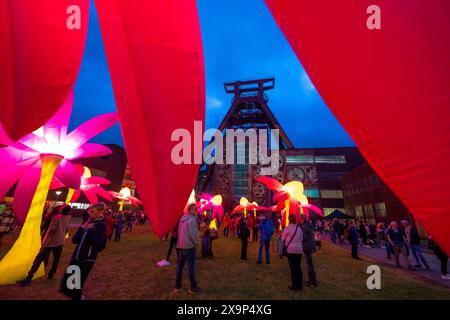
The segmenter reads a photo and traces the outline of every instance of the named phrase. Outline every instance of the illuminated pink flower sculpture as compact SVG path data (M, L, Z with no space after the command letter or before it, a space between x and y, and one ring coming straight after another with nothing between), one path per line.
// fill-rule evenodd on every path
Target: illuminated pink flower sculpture
M257 204L255 203L250 203L247 198L243 197L241 197L240 202L240 204L235 207L232 212L232 215L243 212L244 213L244 217L247 217L247 210L257 210L258 208Z
M75 166L70 162L74 159L103 156L111 153L110 149L100 144L86 142L93 137L110 127L118 121L117 113L104 114L91 119L69 133L67 132L73 104L73 94L70 94L65 103L51 119L42 127L19 140L0 150L0 175L2 179L0 186L0 199L4 196L15 183L19 180L14 196L14 208L16 216L20 223L24 223L25 219L40 178L41 168L41 158L47 155L54 155L61 159L55 171L55 176L63 185L76 190L80 189L80 175ZM0 141L10 141L8 137L3 134Z
M78 173L81 181L79 189L73 189L69 187L66 203L72 203L77 201L81 193L82 192L86 197L91 204L98 202L98 196L99 196L112 203L112 198L109 192L100 186L105 185L112 183L109 180L102 177L96 176L92 176L90 169L78 164L74 166ZM50 187L50 190L58 189L62 188L67 187L62 183L55 177Z
M197 202L198 212L200 213L204 212L208 210L212 210L211 217L213 220L217 218L221 222L224 214L224 210L222 204L222 197L220 194L214 196L210 194L206 193L202 193L199 195L199 199L201 199Z
M133 196L131 196L131 192L129 188L125 187L121 189L119 193L118 193L114 191L109 191L109 192L114 198L119 199L120 205L118 210L122 210L125 202L130 202L133 206L138 207L142 202L137 198Z
M298 216L299 212L299 208L309 219L309 210L314 211L320 215L323 215L322 211L317 207L308 203L308 199L304 194L304 188L302 183L298 181L293 181L289 182L284 185L277 180L273 178L265 176L262 176L255 179L267 187L267 188L276 192L273 198L274 202L277 202L277 205L273 207L273 211L282 211L282 225L288 225L288 218L289 214L294 214Z
M52 180L54 176L64 185L74 189L79 189L81 183L80 174L70 162L74 159L107 155L112 152L106 147L100 144L86 143L93 137L111 126L119 120L115 112L99 116L88 121L69 133L67 131L73 103L73 93L71 93L56 114L42 127L13 143L5 134L5 130L0 130L0 142L9 142L8 146L0 149L0 174L3 178L0 182L0 197L4 196L7 191L18 181L14 196L14 207L17 218L23 225L20 235L13 246L0 262L0 285L13 283L24 278L31 266L34 258L39 251L41 245L40 226L45 203ZM34 278L42 277L45 273L42 265L36 274Z

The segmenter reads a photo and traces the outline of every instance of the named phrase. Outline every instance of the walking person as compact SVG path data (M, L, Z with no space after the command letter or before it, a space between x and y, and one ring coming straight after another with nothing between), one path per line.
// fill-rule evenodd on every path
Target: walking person
M124 224L124 215L122 211L119 211L119 212L116 219L115 226L115 241L119 241L121 240L121 236Z
M133 222L132 219L132 214L130 212L126 212L125 217L126 226L125 233L131 233L132 231ZM166 240L167 242L167 239Z
M47 230L43 238L41 248L35 259L31 268L28 273L27 277L23 280L19 281L18 284L23 287L29 286L32 280L34 275L38 270L42 263L49 258L51 252L53 256L53 263L47 277L49 280L52 279L57 270L62 252L66 234L71 220L70 212L72 207L65 205L60 207L60 212L53 217Z
M178 234L179 220L178 220L175 226L172 230L171 233L171 237L169 245L169 247L166 258L166 261L169 261L173 248L176 247L178 236ZM179 258L179 253L177 248L176 250L177 256L177 263Z
M189 293L201 292L201 288L197 286L195 265L196 255L196 250L198 242L199 231L197 221L197 207L195 203L188 205L187 211L181 218L179 223L177 244L177 248L179 252L179 257L176 272L175 292L182 288L182 274L186 261L189 269L190 287Z
M359 260L363 260L359 257L358 253L359 239L359 233L358 228L353 220L352 219L349 223L349 239L351 246L351 257L354 259Z
M258 242L258 231L259 233L258 224L255 222L257 222L257 218L255 216L255 221L253 223L253 227L252 238L253 242Z
M413 270L414 269L411 264L407 256L406 251L406 238L403 232L399 228L397 222L392 221L389 229L387 234L387 238L391 245L393 250L395 262L397 267L401 269L401 265L399 260L400 254L402 257L405 261L409 269Z
M214 234L211 234L211 229L207 228L204 233L202 241L202 247L201 254L202 258L212 258L214 257L212 244L214 243L212 242L218 238L218 232L215 228L214 230L213 228Z
M263 216L262 222L258 225L258 229L261 235L260 238L259 248L258 253L258 258L257 262L258 264L262 264L262 253L263 247L265 247L266 263L266 264L270 264L270 245L272 237L274 233L274 228L273 223L271 217Z
M248 239L250 235L250 230L247 224L244 219L245 218L241 218L240 221L238 228L238 234L242 244L241 251L241 255L240 259L243 260L248 260L247 255Z
M288 289L295 291L301 291L303 286L303 276L301 266L301 261L303 250L302 244L303 240L303 236L301 227L297 224L297 220L295 215L289 215L289 225L284 228L282 235L282 239L285 244L285 251L287 255L291 273L291 280L292 284Z
M406 238L414 257L416 261L415 269L416 268L422 268L421 263L422 261L422 263L426 269L430 269L430 268L425 258L422 253L420 242L420 237L416 228L412 226L409 222L410 221L402 220L401 222L405 229Z
M224 237L228 237L229 233L230 219L230 218L228 214L226 214L223 219L223 233Z
M316 251L315 233L313 225L308 221L306 220L306 216L302 214L300 217L302 233L303 237L302 248L303 246L303 251L307 265L308 277L307 287L312 288L317 287L316 275L313 262L313 255Z
M109 210L106 214L105 218L104 216L106 227L106 235L110 242L112 239L113 234L115 227L114 228L115 221L113 215L114 214L110 211Z
M76 245L70 262L61 284L61 292L73 300L84 300L83 289L86 281L96 261L98 253L102 251L106 246L107 241L106 234L106 226L103 217L103 212L106 207L104 203L100 202L90 206L88 210L89 219L78 228L72 239L72 243ZM71 286L71 277L74 272L74 266L79 271L80 279L80 287Z

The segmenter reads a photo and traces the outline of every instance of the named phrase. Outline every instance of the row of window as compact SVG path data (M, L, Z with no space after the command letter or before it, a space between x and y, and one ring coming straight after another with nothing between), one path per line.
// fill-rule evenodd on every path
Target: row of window
M314 198L335 199L342 199L343 195L342 190L337 189L333 190L320 190L317 188L305 188L304 193L308 198Z
M344 155L336 155L324 156L302 155L286 155L286 163L289 164L315 164L313 163L322 164L344 164L346 163L346 159Z
M381 181L375 173L371 175L363 178L343 186L343 192L344 196L351 196L377 188L381 187L383 185Z
M360 205L355 207L355 210L356 218L364 218L368 219L376 217L374 216L380 217L384 217L387 215L387 211L386 206L384 202L379 202L379 203Z

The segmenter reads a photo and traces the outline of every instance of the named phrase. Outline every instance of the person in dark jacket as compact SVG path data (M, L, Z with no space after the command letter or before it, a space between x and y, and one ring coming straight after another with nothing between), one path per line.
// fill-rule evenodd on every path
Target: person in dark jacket
M241 240L242 244L241 251L241 255L240 259L243 260L247 260L247 258L248 237L250 236L250 231L246 222L243 217L242 219L241 217L238 228L238 235Z
M260 240L258 254L258 258L257 262L258 264L262 264L262 251L264 246L265 248L266 260L266 264L270 264L270 243L275 230L274 227L273 223L271 219L271 215L266 215L268 216L263 216L262 222L258 225L258 229L260 233Z
M202 247L201 252L202 258L213 258L214 256L212 245L214 240L218 239L218 232L216 229L212 229L213 233L215 234L211 234L211 228L210 230L209 228L205 230L202 241Z
M416 228L410 224L408 220L402 220L401 222L404 227L407 240L416 262L415 268L420 268L422 267L420 261L427 269L431 269L430 268L425 258L422 253L420 242L420 237L418 232Z
M359 236L359 232L357 227L354 221L352 219L349 223L349 239L351 246L351 257L354 259L361 260L358 255Z
M400 254L408 266L408 268L412 270L414 269L411 264L408 258L406 251L406 237L402 230L399 229L397 222L393 221L390 223L390 227L387 234L387 238L391 245L393 250L395 262L397 267L401 268L400 261Z
M336 243L336 239L339 239L340 244L342 244L342 226L340 222L336 219L333 220L332 228L331 239L333 243Z
M178 234L179 220L178 220L175 226L172 230L171 233L171 237L167 254L166 261L169 261L173 248L176 247L178 236ZM176 250L177 256L177 262L179 255L178 250Z
M116 218L115 227L115 241L120 241L121 239L121 235L122 233L125 220L124 215L122 211L119 211L119 212Z
M306 216L302 214L300 217L301 227L303 235L302 245L303 247L303 251L306 261L307 265L308 277L307 287L313 288L318 286L317 285L316 275L313 262L313 255L316 251L316 245L314 235L314 228L308 220L307 222Z
M61 292L67 296L74 300L80 300L84 299L83 290L84 285L95 263L98 253L102 251L105 247L107 242L106 233L106 226L103 220L103 212L106 207L104 203L100 202L93 205L88 209L89 219L78 228L72 239L72 243L76 245L72 257L61 284ZM79 275L79 279L75 278Z

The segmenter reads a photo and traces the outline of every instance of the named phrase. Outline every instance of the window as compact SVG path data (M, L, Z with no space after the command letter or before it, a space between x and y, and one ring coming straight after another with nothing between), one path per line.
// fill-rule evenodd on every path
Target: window
M315 188L305 188L304 193L306 197L311 198L320 198L320 194L319 189Z
M237 143L235 149L235 161L233 177L233 192L235 196L246 196L248 192L248 153L246 149L246 144ZM237 160L239 160L245 164L238 164ZM237 152L240 150L242 152Z
M343 195L342 190L320 190L321 198L330 199L342 199L343 197Z
M355 208L356 218L363 218L364 214L363 216L363 210L362 206L356 206Z
M387 211L386 206L384 202L379 202L381 203L376 203L374 204L376 215L379 217L385 217L387 215Z
M331 164L344 164L346 163L346 159L344 155L319 156L307 155L287 155L286 158L286 163L289 164L310 164L314 163Z
M373 188L377 188L382 186L381 182L377 175L375 174L371 174L373 175L370 175L368 179L369 179L370 187Z
M314 163L314 157L311 155L286 155L286 163L289 164L299 164L303 163L310 164Z
M346 163L346 159L344 155L331 155L329 156L316 156L315 159L315 163L336 164L344 164Z
M366 204L368 205L364 205L364 210L366 219L367 218L372 218L374 217L374 213L373 208L371 204Z
M330 215L333 211L338 210L342 212L342 213L346 213L346 209L344 208L323 208L324 217L325 216L326 216Z

